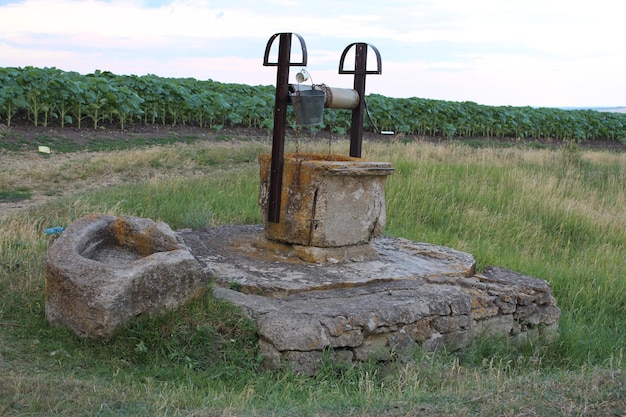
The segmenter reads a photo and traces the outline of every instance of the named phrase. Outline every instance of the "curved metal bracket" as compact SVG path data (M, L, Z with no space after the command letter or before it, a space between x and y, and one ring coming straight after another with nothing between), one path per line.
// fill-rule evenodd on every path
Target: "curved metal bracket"
M339 74L382 74L382 63L381 56L377 48L373 45L365 43L352 43L345 48L341 56L339 64ZM365 68L356 68L356 64L354 70L344 70L345 63L345 59L347 54L352 47L358 48L359 46L363 46L371 48L375 52L377 65L376 70L372 70L368 71L365 65Z
M288 66L307 66L307 50L305 42L301 35L294 33L287 33L287 35L295 35L299 40L302 51L302 62L296 63L289 62ZM274 41L281 33L277 33L270 37L266 46L264 57L263 66L279 66L278 60L277 62L269 62L269 57L272 45Z
M363 120L365 112L365 83L367 74L382 74L382 62L380 54L377 48L372 45L361 42L349 44L344 50L341 56L339 64L339 74L354 74L354 87L360 99L358 104L352 111L352 118L350 134L350 156L361 158L361 153L363 126ZM355 49L355 62L353 70L345 70L345 59L349 51L353 46ZM370 48L376 53L376 69L368 71L367 68L368 48Z

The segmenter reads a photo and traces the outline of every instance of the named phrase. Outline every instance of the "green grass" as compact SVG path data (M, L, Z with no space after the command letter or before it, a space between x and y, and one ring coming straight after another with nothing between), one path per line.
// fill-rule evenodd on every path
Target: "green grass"
M24 189L4 190L0 190L0 203L15 200L20 200L29 199L32 195L29 189Z
M387 181L387 234L451 247L474 254L480 267L496 265L548 280L562 310L559 341L549 345L512 346L502 340L480 339L461 352L415 353L413 364L364 364L360 367L346 367L327 362L319 375L309 378L286 372L262 372L254 324L240 311L212 296L211 288L178 311L158 317L137 319L109 343L79 340L67 330L49 327L44 316L44 256L55 237L43 234L45 227L64 225L91 212L137 215L165 221L175 229L232 223L259 223L257 154L268 150L267 144L195 144L59 158L53 155L45 162L15 153L11 158L24 160L0 167L0 179L14 190L24 186L35 196L54 183L59 195L31 208L0 213L0 415L153 416L325 416L622 415L626 406L626 366L623 349L626 344L626 215L626 155L606 152L476 147L454 144L443 146L412 142L404 144L364 144L364 158L391 161L397 170ZM326 151L328 144L302 143L300 151ZM346 143L335 143L332 151L347 154ZM94 178L107 179L106 187L89 186Z
M85 151L93 151L97 152L123 150L142 148L153 146L162 146L180 143L191 143L199 141L198 137L191 135L180 135L166 131L161 135L154 135L146 136L139 134L129 134L121 136L116 132L108 137L101 132L93 135L88 134L79 139L73 139L65 135L52 133L38 135L35 140L35 147L39 145L50 147L54 153L63 153ZM20 151L29 150L33 148L32 140L26 138L20 133L15 133L8 129L0 138L0 149L8 151ZM226 136L223 140L230 140Z
M572 161L572 156L555 151L520 151L494 150L476 152L464 147L448 149L449 157L441 160L430 157L417 164L402 156L395 156L396 174L390 178L388 190L388 234L453 247L472 253L476 257L479 268L488 265L501 266L547 280L553 287L560 306L564 309L561 331L560 353L552 358L558 366L565 364L601 363L604 359L621 354L621 350L626 344L626 328L623 324L626 317L626 280L626 218L625 211L626 169L623 155L610 155L600 163L578 155L579 160ZM420 153L419 145L409 152Z
M141 217L147 217L166 222L174 229L187 228L199 228L210 225L227 224L252 224L261 222L259 210L255 205L258 191L258 182L254 180L252 166L244 169L221 172L213 176L170 180L162 178L141 183L120 186L110 190L101 190L85 194L83 197L87 204L97 206L106 205L115 200L117 211Z

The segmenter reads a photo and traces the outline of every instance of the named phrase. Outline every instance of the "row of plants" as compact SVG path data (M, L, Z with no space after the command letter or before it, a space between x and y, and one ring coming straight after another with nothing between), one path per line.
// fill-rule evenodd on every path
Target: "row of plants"
M626 114L591 110L567 110L556 108L544 108L482 105L472 102L458 102L416 98L390 99L380 95L370 95L367 100L382 130L391 130L420 135L454 137L499 137L571 140L583 141L590 140L613 140L626 142Z
M0 121L8 126L27 123L37 126L51 126L98 127L104 125L113 125L125 129L129 123L160 124L187 124L219 130L225 126L238 127L272 128L275 86L253 86L187 78L168 78L151 75L117 75L103 70L85 75L53 68L18 67L0 67ZM626 114L585 110L482 105L472 102L457 102L417 98L393 98L371 93L366 100L370 118L366 118L365 130L389 130L405 134L451 137L480 137L551 138L561 140L610 140L626 142ZM327 109L320 129L328 129L341 135L349 131L351 123L351 111ZM295 127L295 117L290 110L287 121Z
M264 127L271 126L272 114L270 103L274 100L274 88L270 86L251 86L240 84L225 84L210 80L202 81L191 78L166 78L153 75L139 76L134 75L124 76L105 71L96 71L92 74L82 75L76 72L68 72L53 68L42 68L28 67L22 68L6 67L0 69L0 121L8 126L27 123L37 126L47 126L52 125L97 128L101 126L114 124L123 129L130 123L140 122L146 124L192 124L204 127L219 129L225 125L235 126Z

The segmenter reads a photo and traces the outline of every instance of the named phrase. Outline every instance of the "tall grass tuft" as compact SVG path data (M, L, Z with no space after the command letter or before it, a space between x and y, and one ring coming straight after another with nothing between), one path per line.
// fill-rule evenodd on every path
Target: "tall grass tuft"
M120 186L109 190L100 190L87 193L84 197L92 206L113 205L117 212L142 217L147 217L166 222L174 229L189 228L199 228L212 225L225 224L252 224L261 222L257 200L259 184L254 177L256 167L247 167L243 169L221 171L207 176L171 179L159 178L140 183Z
M597 363L617 354L626 343L626 279L626 155L594 152L580 153L575 159L570 155L573 151L498 149L475 149L457 145L448 147L417 143L394 147L372 147L368 157L391 159L397 170L389 180L387 191L388 215L387 234L453 247L474 254L480 269L486 265L500 266L548 280L563 311L560 350L554 357L555 365Z

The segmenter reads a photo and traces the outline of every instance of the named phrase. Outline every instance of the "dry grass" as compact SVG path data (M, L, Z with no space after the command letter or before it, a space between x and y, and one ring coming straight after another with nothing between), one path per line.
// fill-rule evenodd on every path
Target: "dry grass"
M84 152L44 155L33 152L8 152L0 153L0 190L28 190L33 194L30 199L0 203L3 213L15 209L21 209L60 197L116 185L163 179L192 178L204 175L216 169L225 169L228 165L231 155L251 158L268 147L261 143L248 143L243 151L237 150L242 148L238 143L226 142L200 142L195 144L180 144L132 150L105 152Z

